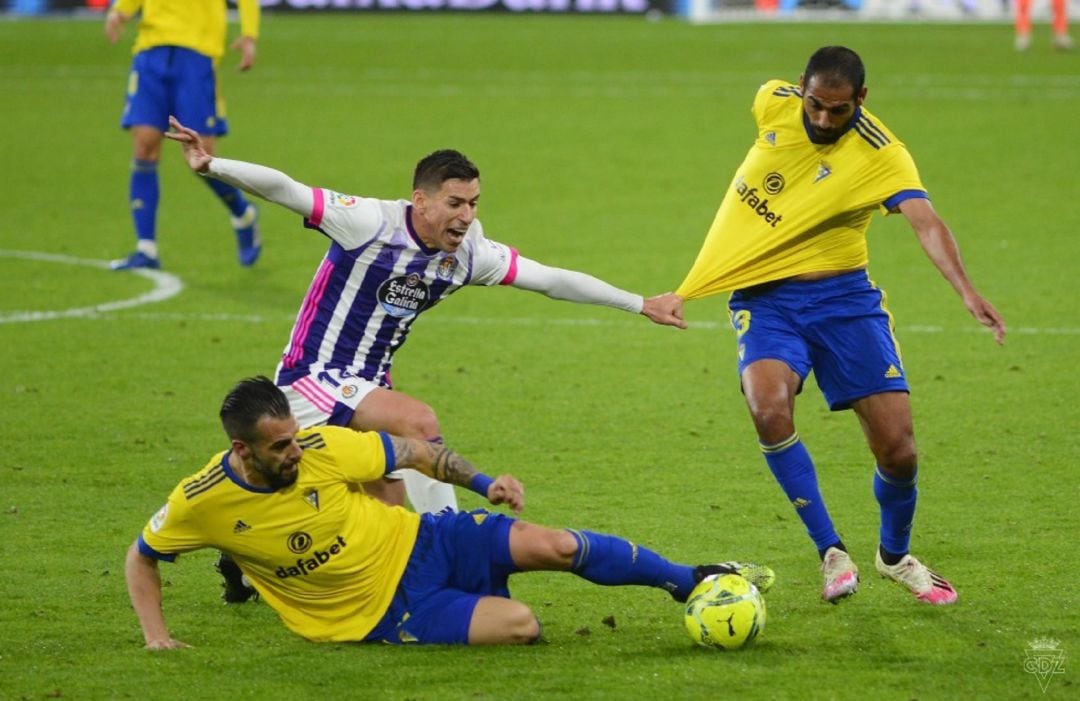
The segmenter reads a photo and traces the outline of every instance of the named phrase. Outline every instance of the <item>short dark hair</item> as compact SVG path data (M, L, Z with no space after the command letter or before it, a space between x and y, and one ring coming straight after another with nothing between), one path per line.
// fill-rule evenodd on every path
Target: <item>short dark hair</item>
M223 428L230 439L239 440L250 443L257 439L256 424L265 416L276 418L288 418L292 414L286 395L268 378L262 375L241 380L234 386L225 398L221 407L220 416Z
M452 179L470 181L480 178L480 173L477 167L463 154L458 151L450 149L436 151L421 159L415 168L413 182L413 189L438 189L444 181Z
M811 56L803 73L804 82L808 84L812 77L818 77L820 81L833 87L838 87L849 83L853 89L853 97L858 95L862 89L865 82L865 68L861 59L855 51L842 46L827 46L819 49Z

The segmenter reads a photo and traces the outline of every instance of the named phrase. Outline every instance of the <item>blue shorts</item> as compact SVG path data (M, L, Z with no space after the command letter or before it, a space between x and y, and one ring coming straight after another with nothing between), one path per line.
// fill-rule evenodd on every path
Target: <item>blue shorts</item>
M831 410L847 409L857 399L884 392L909 391L901 361L899 346L893 334L892 315L887 311L885 294L871 283L865 271L861 270L815 281L783 281L761 285L734 292L729 301L730 318L737 334L739 375L751 363L764 359L782 360L804 381L811 368Z
M227 132L223 103L218 100L216 85L216 73L213 59L194 50L173 46L157 46L135 54L129 76L126 99L121 124L124 129L134 126L152 126L164 132L168 130L168 115L175 115L181 123L192 128L201 135L224 136Z
M466 644L473 611L481 598L487 596L509 597L508 576L518 571L510 556L509 533L515 519L483 510L468 512L444 512L422 515L418 537L396 593L387 612L365 640L398 644L409 643L432 644Z

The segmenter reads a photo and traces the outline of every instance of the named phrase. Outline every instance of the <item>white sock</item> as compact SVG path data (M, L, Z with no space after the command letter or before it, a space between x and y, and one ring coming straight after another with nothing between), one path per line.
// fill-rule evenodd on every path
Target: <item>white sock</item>
M137 242L136 249L151 258L158 258L158 253L157 247L155 241L147 239L138 239Z
M452 485L435 480L419 472L404 468L400 473L405 483L407 496L414 509L417 513L436 513L447 508L456 511L457 505L456 496Z

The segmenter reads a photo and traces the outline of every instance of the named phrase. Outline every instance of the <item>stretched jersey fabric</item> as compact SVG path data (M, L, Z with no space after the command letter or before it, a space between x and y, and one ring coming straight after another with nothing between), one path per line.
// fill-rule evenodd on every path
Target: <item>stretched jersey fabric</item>
M751 109L757 124L757 137L730 184L694 264L676 292L688 300L807 273L865 267L869 261L865 234L875 209L892 210L906 198L928 197L908 150L880 120L862 107L857 109L845 133L833 144L814 144L810 139L802 106L802 94L799 86L774 79L760 87Z
M229 553L262 596L292 631L314 641L362 641L388 609L411 552L419 527L419 516L399 507L390 507L366 495L359 485L380 477L395 464L390 440L382 433L362 433L336 426L300 431L296 438L304 449L296 482L283 490L259 489L245 483L228 467L228 452L215 455L204 468L180 482L141 533L137 546L144 555L171 562L179 554L209 546Z
M141 11L137 35L133 48L134 54L156 46L178 46L192 49L217 60L224 54L226 35L226 0L116 0L114 7L125 15L130 16ZM238 0L242 36L258 38L260 15L259 0Z
M405 200L382 200L342 194L314 187L314 206L305 224L324 233L333 241L307 292L277 370L277 385L287 385L324 369L341 370L388 388L392 354L403 345L413 322L422 313L465 285L511 284L516 276L517 251L485 238L480 222L474 219L456 253L426 247L411 226L411 203Z

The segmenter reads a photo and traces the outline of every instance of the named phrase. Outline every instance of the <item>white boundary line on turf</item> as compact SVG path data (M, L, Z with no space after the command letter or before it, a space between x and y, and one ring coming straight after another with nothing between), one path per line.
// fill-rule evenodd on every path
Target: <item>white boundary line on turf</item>
M63 318L91 318L105 313L163 301L179 294L183 290L184 284L177 276L158 270L136 269L129 271L154 283L154 288L150 291L129 299L113 301L91 306L58 310L32 311L16 311L0 313L0 324L51 320ZM48 262L97 268L110 271L109 261L85 259L64 255L30 251L21 251L0 249L0 257Z
M295 320L295 315L277 314L246 314L179 312L135 312L104 317L93 314L67 314L75 317L99 321L122 321L129 320L166 322L183 321L262 324L292 324ZM617 321L592 318L576 319L549 317L449 317L439 316L429 318L425 323L429 325L455 325L604 327L631 326L642 322L625 320ZM948 328L943 326L919 325L900 326L899 331L903 333L923 334L960 333L989 333L988 329L973 323L959 327ZM1018 327L1009 329L1009 334L1020 335L1071 336L1080 334L1080 327ZM730 328L727 323L715 321L689 322L690 329L723 330ZM33 321L38 319L13 319L7 318L20 314L33 314L29 312L16 312L0 317L0 323L7 321Z
M60 310L0 312L0 323L19 323L71 318L102 320L102 314L167 300L179 294L184 288L183 282L175 275L157 270L135 269L130 272L154 282L154 289L133 298L84 307ZM551 317L519 317L499 318L438 316L429 319L428 324L543 326L588 326L593 327L628 326L634 322L623 320L618 321L592 318L574 319ZM136 312L129 314L110 316L109 320L137 319L147 321L194 321L261 324L266 323L290 323L296 319L293 315L281 315L168 312ZM78 265L109 270L109 262L41 252L0 249L0 257ZM1019 327L1010 329L1010 333L1020 335L1080 335L1080 327ZM943 333L956 330L939 326L911 325L899 328L904 333ZM716 330L729 328L728 323L715 321L689 322L692 329ZM958 329L966 333L983 333L989 331L973 324Z

